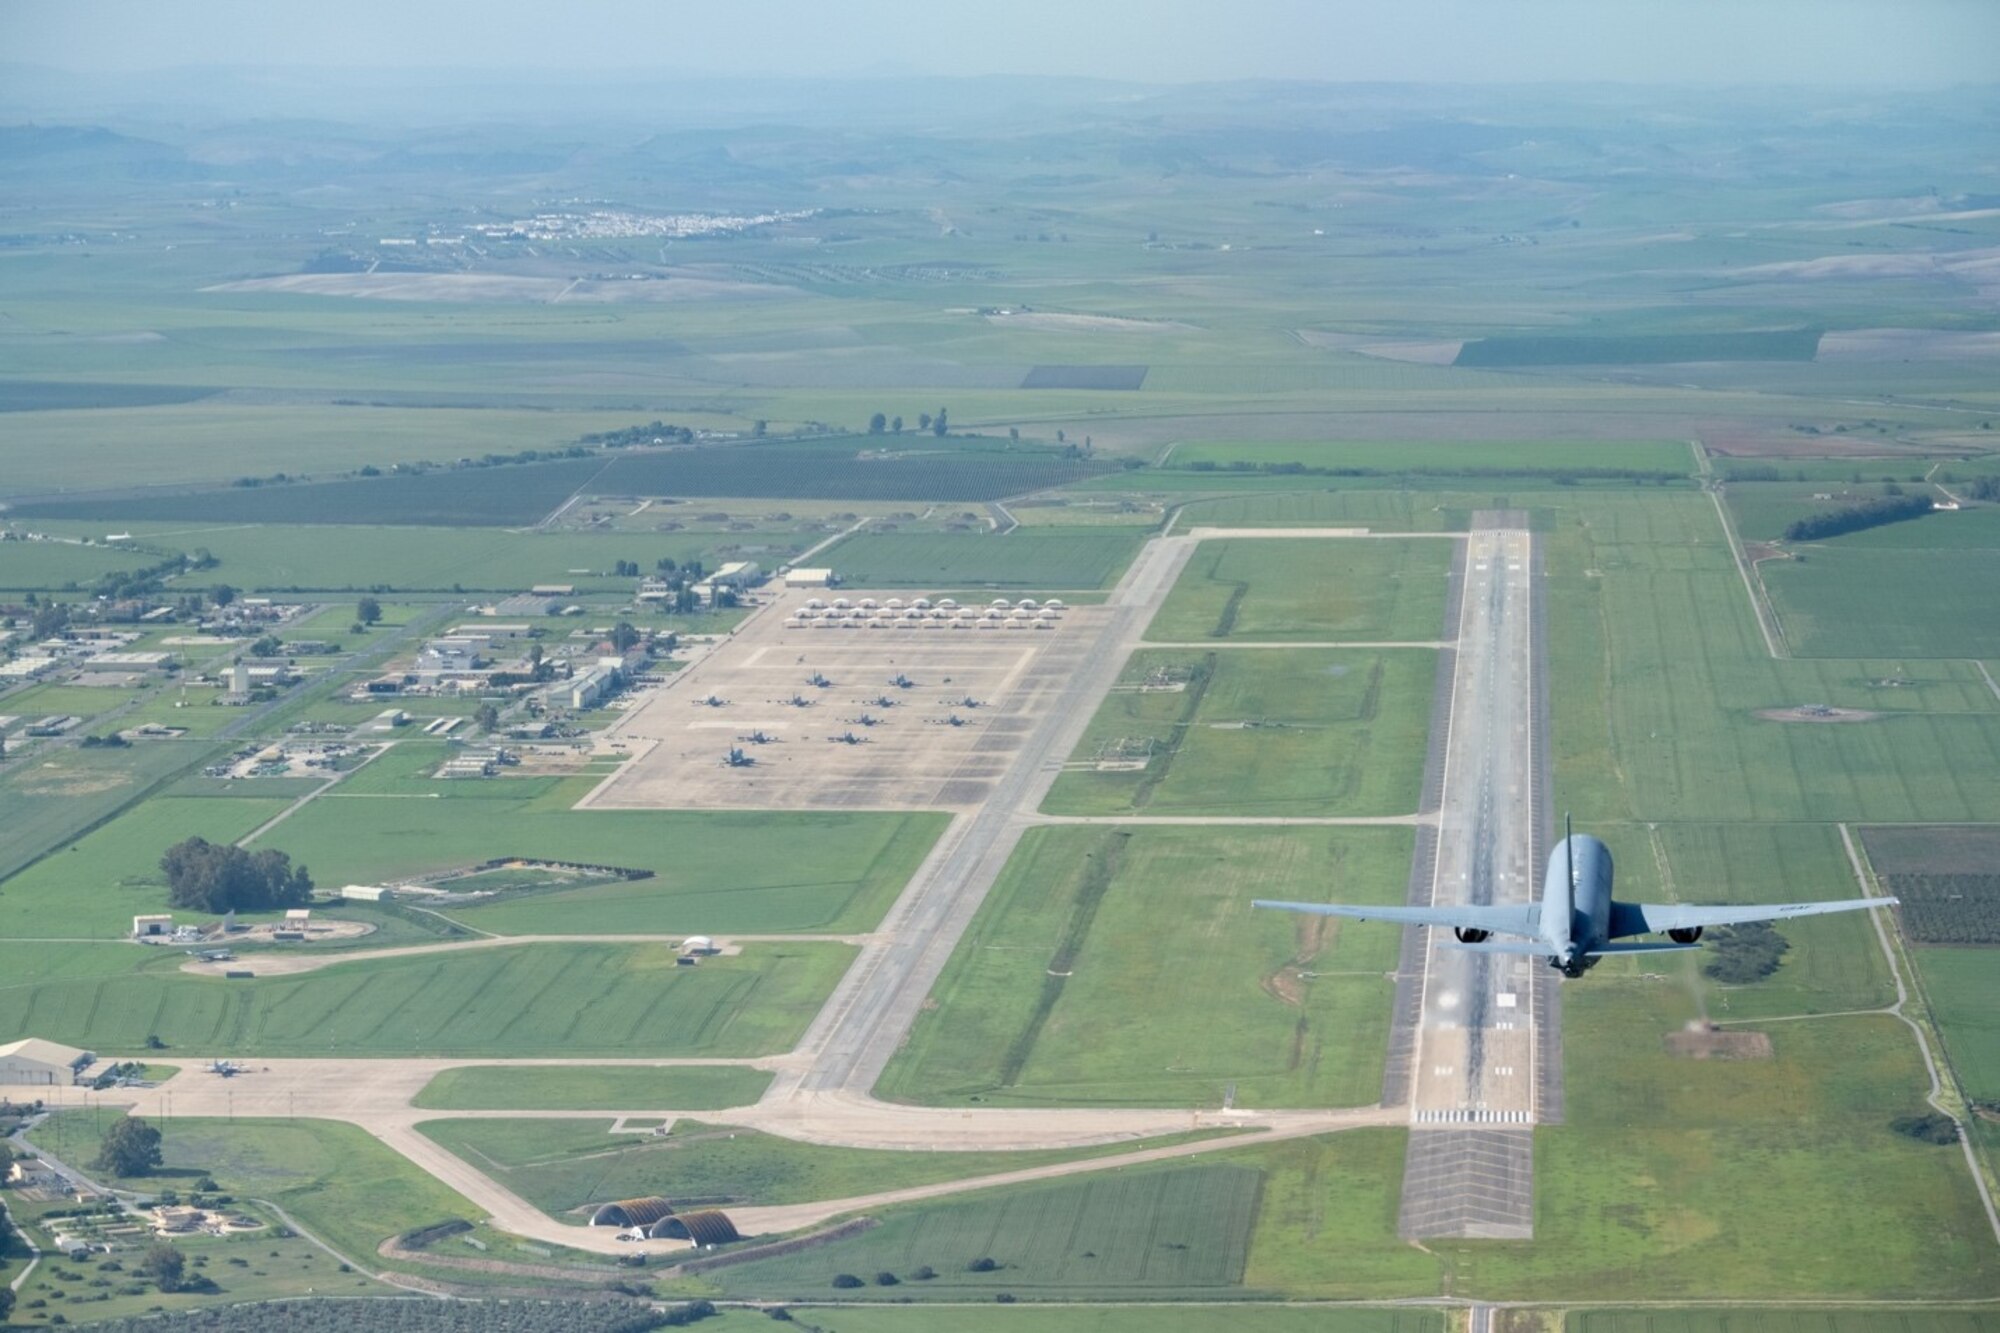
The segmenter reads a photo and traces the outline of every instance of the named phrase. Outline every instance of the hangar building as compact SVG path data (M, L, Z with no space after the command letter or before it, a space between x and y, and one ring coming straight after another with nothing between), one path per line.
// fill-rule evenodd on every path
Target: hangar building
M95 1053L37 1038L26 1038L0 1046L0 1085L37 1086L67 1086L76 1082L79 1074L96 1061Z

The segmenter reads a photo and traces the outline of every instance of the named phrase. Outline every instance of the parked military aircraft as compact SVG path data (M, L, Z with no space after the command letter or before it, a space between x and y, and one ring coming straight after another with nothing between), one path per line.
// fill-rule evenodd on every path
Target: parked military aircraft
M903 673L899 672L888 680L889 684L898 688L906 689L914 687L916 682Z
M725 754L724 765L731 767L746 767L753 766L757 761L740 747L731 747Z
M1705 928L1895 905L1892 897L1781 904L1726 906L1618 903L1612 898L1613 864L1609 850L1595 837L1567 833L1550 857L1539 904L1434 906L1364 906L1257 900L1252 905L1304 913L1451 928L1456 940L1441 941L1448 946L1484 952L1539 956L1569 979L1579 978L1604 956L1694 949ZM1625 942L1630 936L1665 933L1668 941ZM1494 934L1522 938L1492 940Z
M830 688L834 682L817 670L808 675L807 684L819 688Z

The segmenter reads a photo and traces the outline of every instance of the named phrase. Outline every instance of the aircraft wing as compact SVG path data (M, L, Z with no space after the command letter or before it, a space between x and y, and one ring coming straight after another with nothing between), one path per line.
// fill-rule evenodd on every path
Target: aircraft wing
M1894 905L1900 900L1891 897L1797 903L1710 906L1679 904L1613 904L1608 925L1611 939L1674 930L1768 921Z
M1414 925L1459 927L1531 937L1538 932L1539 910L1538 904L1419 907L1399 905L1354 905L1255 900L1252 906L1304 913Z

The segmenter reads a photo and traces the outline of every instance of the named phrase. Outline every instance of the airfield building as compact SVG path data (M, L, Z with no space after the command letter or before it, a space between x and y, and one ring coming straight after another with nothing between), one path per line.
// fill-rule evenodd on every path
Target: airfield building
M67 1086L78 1082L82 1072L97 1061L94 1053L38 1038L26 1038L0 1046L0 1086Z

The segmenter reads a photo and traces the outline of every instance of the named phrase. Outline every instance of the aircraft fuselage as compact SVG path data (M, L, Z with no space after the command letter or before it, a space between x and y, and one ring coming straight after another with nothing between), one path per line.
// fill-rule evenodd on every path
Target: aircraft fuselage
M1543 937L1550 947L1548 963L1569 978L1579 978L1599 960L1594 955L1608 943L1614 869L1610 850L1598 839L1588 835L1573 835L1558 843L1550 855L1545 875L1540 919Z

